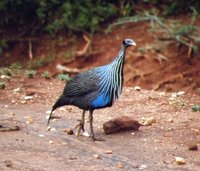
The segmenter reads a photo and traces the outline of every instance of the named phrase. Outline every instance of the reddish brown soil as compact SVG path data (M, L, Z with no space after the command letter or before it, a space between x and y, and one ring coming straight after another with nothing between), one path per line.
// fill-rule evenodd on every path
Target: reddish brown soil
M199 159L200 153L200 149L194 151L189 151L188 144L194 143L200 148L200 121L199 112L191 112L191 106L199 103L200 98L199 94L194 94L187 92L183 95L176 97L173 101L171 93L164 93L144 90L136 91L132 88L124 88L123 94L119 101L116 102L113 107L96 111L94 115L94 128L96 137L106 140L101 142L92 142L88 137L77 137L73 135L68 135L63 131L67 128L74 128L81 116L81 110L71 106L66 107L56 111L53 115L59 118L52 120L50 126L56 130L47 131L46 120L46 111L51 109L52 105L60 94L65 83L56 79L45 80L38 77L31 79L26 78L23 76L18 76L11 79L11 81L6 83L6 89L0 91L0 113L1 117L0 121L0 125L17 125L20 129L19 131L5 132L0 132L0 170L20 170L24 171L31 170L59 170L63 171L68 170L89 170L93 171L108 170L146 170L153 171L158 170L167 171L171 170L200 171L200 163ZM116 133L112 135L105 135L102 128L103 123L111 119L120 116L128 116L141 122L142 117L154 117L156 122L149 126L142 126L139 131L135 132L131 131ZM175 164L175 157L182 157L187 162L182 165ZM33 98L29 100L24 100L24 95L32 93ZM12 91L20 86L20 92ZM86 130L88 131L88 123L86 123Z

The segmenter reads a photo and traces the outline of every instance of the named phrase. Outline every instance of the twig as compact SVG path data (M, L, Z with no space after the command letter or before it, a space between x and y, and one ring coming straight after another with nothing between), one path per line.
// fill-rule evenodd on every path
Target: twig
M76 57L84 56L88 51L91 44L91 40L85 35L83 35L83 37L86 42L86 43L83 49L78 51L77 51L75 55L76 55Z
M28 45L29 49L29 59L32 60L33 58L32 47L32 43L29 39Z
M64 66L60 64L59 63L56 67L57 70L61 72L65 72L69 73L76 74L82 71L83 70L81 70L77 68L71 68Z

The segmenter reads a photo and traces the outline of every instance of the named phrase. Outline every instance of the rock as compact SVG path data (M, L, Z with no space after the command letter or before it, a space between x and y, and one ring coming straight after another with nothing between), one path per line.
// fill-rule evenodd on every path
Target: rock
M5 160L5 166L8 167L12 167L13 165L12 161L10 160Z
M178 96L181 96L185 94L185 92L184 91L180 91L176 93Z
M191 150L198 150L198 146L197 143L192 142L188 144L188 149Z
M184 158L180 157L175 157L175 163L179 165L181 165L186 164L186 160Z
M136 87L135 85L134 90L139 91L141 90L141 87L137 86Z
M100 159L100 158L99 154L95 154L94 157L96 159Z
M133 130L138 130L140 126L139 122L129 117L125 116L123 116L116 118L112 119L109 121L103 124L103 127L105 134L110 134L122 131Z
M51 140L49 140L49 144L53 144L54 142Z
M21 88L19 87L17 88L16 88L12 91L15 92L21 92Z
M27 100L33 99L33 96L24 96L24 99Z
M10 79L10 77L6 75L1 75L1 78L4 79Z
M155 118L152 116L150 117L146 117L148 118L142 117L140 123L140 124L144 126L148 126L151 125L156 122Z
M66 132L69 136L70 135L74 134L73 130L69 128L67 128L62 132Z
M117 162L117 167L120 169L124 169L125 165L123 162L119 162L118 164Z
M112 150L108 150L104 153L107 154L112 154L113 153Z
M39 138L40 136L41 138L45 136L43 134L39 134Z

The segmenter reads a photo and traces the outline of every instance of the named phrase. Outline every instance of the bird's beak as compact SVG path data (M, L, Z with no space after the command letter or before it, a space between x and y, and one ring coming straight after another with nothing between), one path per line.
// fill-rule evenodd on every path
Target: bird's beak
M136 43L133 41L131 45L134 46L136 46Z

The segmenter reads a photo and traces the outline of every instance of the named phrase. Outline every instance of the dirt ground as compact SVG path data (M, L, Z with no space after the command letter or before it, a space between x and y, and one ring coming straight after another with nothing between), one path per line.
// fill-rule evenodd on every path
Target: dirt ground
M199 103L200 97L198 92L188 92L175 94L158 91L152 91L141 89L141 91L136 91L133 87L125 87L121 98L115 103L113 107L95 111L94 118L94 130L97 137L106 140L92 142L88 137L71 135L67 135L64 131L67 128L74 128L81 116L82 111L77 108L70 106L58 109L54 114L55 118L50 122L51 130L47 131L46 121L46 111L50 110L52 105L60 94L65 83L56 79L47 80L40 77L29 79L22 76L16 76L6 83L6 89L0 91L0 113L1 117L0 121L0 125L17 125L20 130L12 131L0 132L0 170L41 171L45 170L49 171L64 170L86 171L119 170L129 170L168 171L172 170L181 171L200 171L200 112L191 112L191 106ZM138 132L131 131L117 133L110 135L105 135L101 125L112 118L125 115L140 121L144 118L154 117L156 122L148 126L141 126ZM175 157L181 157L185 160L185 164L179 164L175 162ZM189 150L187 146L192 143L198 145L198 150ZM28 95L32 95L30 99L24 99ZM87 131L89 131L87 122Z

